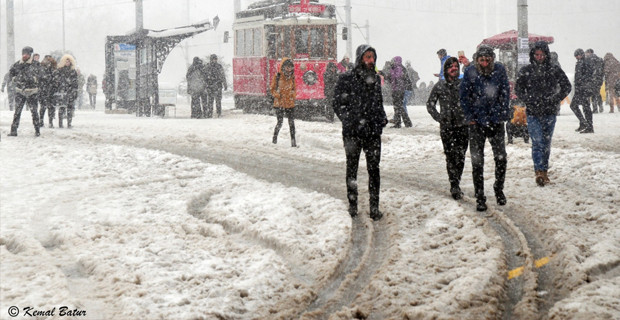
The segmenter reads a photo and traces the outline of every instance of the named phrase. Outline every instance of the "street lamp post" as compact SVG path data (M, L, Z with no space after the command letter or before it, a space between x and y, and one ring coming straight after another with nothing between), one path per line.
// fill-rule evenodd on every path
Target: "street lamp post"
M517 40L518 57L517 70L520 70L521 68L529 63L529 45L528 22L528 15L527 0L518 0L518 42Z

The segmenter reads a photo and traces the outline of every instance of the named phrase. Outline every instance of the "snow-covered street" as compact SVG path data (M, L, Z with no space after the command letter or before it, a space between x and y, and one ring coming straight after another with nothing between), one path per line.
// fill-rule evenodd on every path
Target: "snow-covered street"
M576 134L577 120L566 104L558 117L551 156L551 185L541 188L535 184L530 145L519 139L508 146L507 206L496 206L493 195L493 165L491 147L487 145L485 173L489 212L476 213L469 152L461 185L466 198L456 202L450 195L438 126L422 106L409 106L414 128L384 129L381 164L381 208L386 216L376 223L368 218L368 182L363 155L359 172L361 215L352 220L346 211L345 161L340 122L296 121L298 148L290 148L288 126L285 122L277 145L270 143L275 117L244 113L232 108L232 99L226 98L222 119L190 119L186 102L178 106L175 117L138 117L126 114L106 114L101 110L77 110L72 129L44 128L36 139L29 112L23 111L18 137L7 137L13 112L0 110L0 319L10 319L11 307L16 307L20 318L27 312L55 310L52 319L61 318L60 307L67 306L76 319L487 319L510 317L524 319L620 319L620 112L594 114L595 134Z

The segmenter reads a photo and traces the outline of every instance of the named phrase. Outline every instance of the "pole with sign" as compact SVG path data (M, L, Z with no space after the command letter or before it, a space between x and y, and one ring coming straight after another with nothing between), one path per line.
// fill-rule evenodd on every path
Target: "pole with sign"
M518 0L518 38L517 45L518 55L517 72L525 65L529 64L529 46L528 23L528 17L527 0Z

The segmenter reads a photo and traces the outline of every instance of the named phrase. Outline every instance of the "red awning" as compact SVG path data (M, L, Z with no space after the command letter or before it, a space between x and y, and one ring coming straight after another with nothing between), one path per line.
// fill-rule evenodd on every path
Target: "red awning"
M503 49L507 49L516 48L518 33L516 30L511 30L504 32L485 39L479 45L485 44L495 48ZM550 44L554 42L554 38L551 36L543 36L535 34L529 33L529 43L532 44L538 41L545 41Z

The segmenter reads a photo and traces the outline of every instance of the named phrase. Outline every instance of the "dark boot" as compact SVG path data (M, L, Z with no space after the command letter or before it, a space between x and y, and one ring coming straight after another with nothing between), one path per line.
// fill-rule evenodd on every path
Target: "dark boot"
M272 139L272 143L275 144L277 144L277 135L274 134Z
M376 221L380 220L383 216L383 215L379 210L378 208L371 208L370 213L370 218L375 221Z
M462 199L463 195L463 193L460 188L459 186L454 186L450 188L451 197L452 195L453 199L458 200Z
M477 198L476 203L477 204L476 209L478 211L486 211L487 209L486 201L486 197L484 196L482 196Z
M358 212L357 205L351 205L350 203L349 207L348 212L352 218L356 217L358 214Z
M35 126L35 136L38 136L36 137L40 136L40 131L39 126Z
M496 190L495 192L496 200L498 204L498 205L502 206L506 204L507 202L507 200L502 190Z
M291 141L291 147L297 147L296 141L295 138L292 138Z

